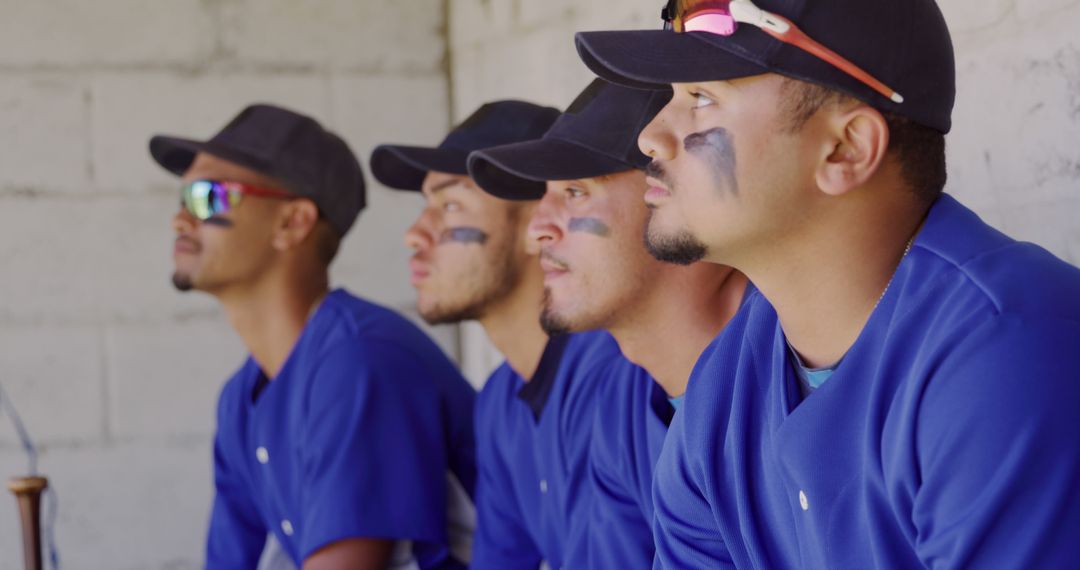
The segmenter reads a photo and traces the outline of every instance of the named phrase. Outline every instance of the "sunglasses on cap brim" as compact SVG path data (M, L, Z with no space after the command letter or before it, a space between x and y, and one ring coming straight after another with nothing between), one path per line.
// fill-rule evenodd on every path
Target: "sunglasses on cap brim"
M209 180L195 180L184 184L181 188L181 206L198 219L204 221L212 217L228 212L240 202L243 195L249 195L269 198L290 199L296 197L291 194L282 190L262 188L236 182Z
M740 23L757 27L778 40L794 46L819 58L863 83L897 104L904 102L904 97L851 62L808 36L789 20L779 15L760 9L750 0L671 0L661 14L667 28L679 33L690 32L702 32L725 36L733 35Z

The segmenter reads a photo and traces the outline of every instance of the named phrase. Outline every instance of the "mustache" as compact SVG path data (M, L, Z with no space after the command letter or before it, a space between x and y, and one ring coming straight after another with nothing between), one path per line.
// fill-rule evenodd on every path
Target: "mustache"
M182 244L186 245L190 247L197 252L201 250L201 245L196 239L184 235L182 235L175 238L174 244Z
M568 263L564 260L552 254L548 248L542 248L540 254L540 258L554 265L558 266L561 270L568 271L569 269Z
M654 159L646 165L643 170L646 176L657 179L666 185L669 189L673 187L673 182L663 163L662 163Z

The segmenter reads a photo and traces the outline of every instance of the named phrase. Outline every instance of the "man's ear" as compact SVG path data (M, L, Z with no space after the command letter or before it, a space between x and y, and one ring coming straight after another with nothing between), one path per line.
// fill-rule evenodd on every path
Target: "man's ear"
M839 196L864 184L871 179L881 166L887 153L889 141L889 132L887 122L880 112L862 103L857 102L850 105L839 106L828 114L826 125L827 133L830 137L828 144L823 150L815 175L818 187L828 195Z
M310 199L295 199L284 203L279 210L278 222L274 231L273 246L280 251L285 251L293 248L304 241L314 230L319 218L318 207Z

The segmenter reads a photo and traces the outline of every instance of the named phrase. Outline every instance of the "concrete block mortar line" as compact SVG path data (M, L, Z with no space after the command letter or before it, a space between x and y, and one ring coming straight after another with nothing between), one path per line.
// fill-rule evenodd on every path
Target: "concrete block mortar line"
M45 326L138 326L172 324L184 324L200 322L220 322L222 315L220 310L216 307L212 309L198 310L188 310L177 312L155 314L133 318L129 316L121 315L111 316L106 319L98 318L47 318L14 316L7 312L0 312L0 329L9 328Z
M36 74L113 73L171 73L183 76L198 76L224 73L259 75L291 75L314 74L326 72L361 75L377 75L388 74L408 77L428 75L439 72L438 66L407 64L390 66L382 63L367 65L346 64L337 65L316 61L297 63L285 63L263 60L222 59L190 63L155 63L151 62L114 64L108 63L63 64L53 63L16 64L0 63L0 74L11 77Z
M101 419L102 424L101 428L103 441L107 444L111 442L113 438L112 413L113 403L111 398L115 388L113 384L114 381L110 373L110 346L112 342L112 329L106 325L100 325L98 329L98 337L99 373L100 377L102 410Z
M188 309L181 311L176 311L150 314L145 316L134 317L122 314L82 318L68 317L57 317L45 318L18 316L0 309L0 327L9 326L37 326L42 325L65 326L90 326L106 324L111 325L158 325L171 323L182 324L203 321L219 321L221 317L221 312L217 307L213 309Z
M227 28L225 6L228 4L238 4L239 0L201 0L202 5L211 13L211 26L213 30L213 35L214 45L211 52L211 58L216 59L228 59L236 54L230 54L226 48L225 35Z
M340 130L337 124L339 120L338 107L338 101L335 95L333 86L336 75L331 73L327 73L320 79L323 87L323 97L322 106L327 112L329 125L324 125L329 129L336 132ZM366 167L363 163L363 158L359 156L365 175L367 175ZM342 134L338 132L339 136Z
M520 41L524 42L526 37L534 34L547 32L554 28L559 28L557 24L570 25L574 23L575 14L567 11L567 18L537 22L522 25L516 24L513 28L504 30L495 30L492 34L470 41L448 46L447 52L459 49L483 47L489 44L507 40ZM573 29L568 35L568 42L573 42Z
M141 436L126 436L116 435L108 441L97 439L56 439L38 444L35 441L35 448L39 454L39 459L47 461L49 454L85 450L108 450L149 444L187 449L196 449L209 446L212 442L214 426L208 424L206 433L194 434L190 433L182 434L158 435L149 437ZM0 453L22 453L22 447L15 441L9 442L0 442Z
M553 28L572 26L576 28L582 16L579 7L575 4L564 6L559 10L550 12L542 17L526 22L521 8L523 0L519 0L515 5L514 16L514 21L520 30L528 30Z
M95 201L101 198L127 198L133 196L132 192L115 190L105 187L99 187L91 180L86 181L91 187L92 192L40 185L31 186L0 183L0 200L9 199L45 198L78 201ZM162 182L144 185L145 190L137 194L141 196L158 196L173 195L177 193L178 189L174 184ZM92 146L92 142L88 141L84 144Z
M95 172L93 156L93 134L95 130L93 107L93 94L92 83L85 80L83 90L83 101L84 127L82 135L84 148L86 180L90 186L94 186L95 176Z
M455 123L453 115L455 107L455 92L453 78L453 57L451 41L451 4L453 0L442 0L442 24L439 31L443 39L444 47L441 65L441 69L446 87L446 96L448 115L448 123Z

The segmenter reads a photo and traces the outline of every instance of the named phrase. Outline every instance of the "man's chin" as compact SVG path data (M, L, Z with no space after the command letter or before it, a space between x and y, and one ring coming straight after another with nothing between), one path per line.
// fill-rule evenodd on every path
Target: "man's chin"
M678 265L689 265L704 259L708 253L707 247L695 236L687 230L678 230L672 231L659 229L651 217L644 232L644 244L648 252L657 260Z
M174 272L171 279L173 285L178 291L185 292L195 289L193 281L189 273Z
M481 315L481 308L473 306L448 306L437 303L418 303L417 311L420 316L426 323L430 325L455 324L463 321L479 319Z
M541 328L550 336L581 332L601 327L591 327L588 322L584 322L580 315L569 314L556 308L558 304L550 289L546 289L540 317Z
M549 336L556 336L573 332L572 327L569 322L560 315L546 309L541 313L540 324L545 333Z

